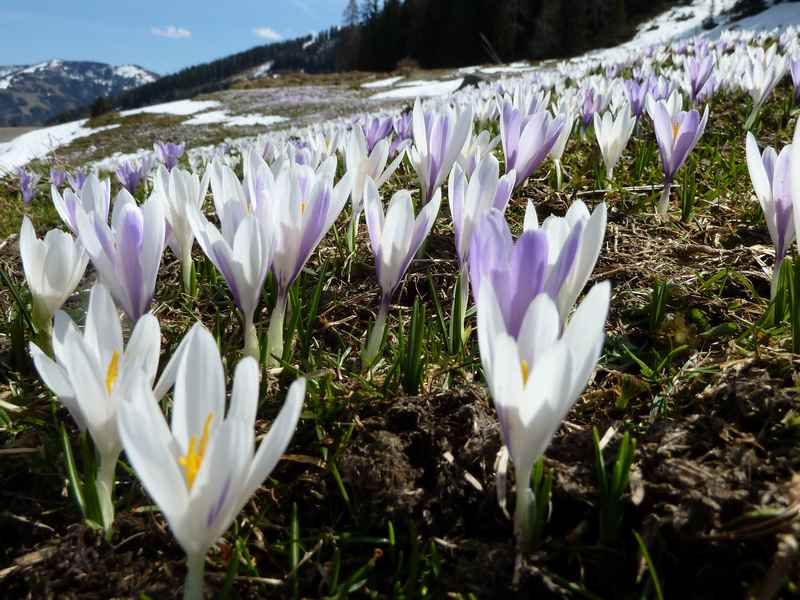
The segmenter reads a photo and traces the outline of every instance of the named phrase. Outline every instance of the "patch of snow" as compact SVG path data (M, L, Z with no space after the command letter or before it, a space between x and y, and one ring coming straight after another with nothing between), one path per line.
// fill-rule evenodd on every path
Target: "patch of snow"
M94 129L86 127L87 120L86 119L35 130L21 135L6 143L0 144L0 174L25 165L30 161L44 157L55 149L68 144L76 139L89 136L96 133L117 127L119 124L111 125Z
M419 85L404 87L376 94L369 98L376 100L385 99L407 99L431 97L446 95L450 94L459 89L463 82L463 77L457 79L440 82L429 82Z
M482 68L479 66L467 66L459 69L458 69L457 73L462 74L473 74Z
M514 63L504 66L481 68L480 72L484 74L507 74L522 73L534 70L536 69L527 63Z
M307 41L303 43L302 50L306 50L315 43L317 38L317 34L316 32L312 32L311 34L311 38Z
M639 26L637 33L631 41L623 45L637 48L641 48L657 44L668 43L679 38L689 37L703 32L702 23L707 17L712 16L719 22L721 14L731 9L735 4L737 0L693 0L690 4L674 7Z
M269 74L274 64L274 61L269 61L264 63L256 68L251 77L254 78L258 78L263 77Z
M135 80L140 85L157 80L154 76L140 67L133 65L122 65L120 66L114 67L114 72L116 76Z
M371 89L382 88L386 87L390 87L404 79L402 75L388 78L370 82L362 84L360 88Z
M793 25L800 25L800 6L792 3L782 3L773 5L762 12L752 16L720 26L708 32L708 37L718 37L722 30L730 29L753 30L771 30L777 28L783 29Z
M246 126L267 126L287 121L286 117L274 116L270 116L258 114L232 115L225 110L217 110L199 114L184 122L183 125L198 125L221 124L227 127Z
M439 83L439 80L425 80L421 79L419 80L414 80L406 81L397 85L397 87L411 87Z
M140 108L127 110L120 112L120 115L124 117L145 113L150 114L168 114L180 116L187 116L219 106L221 102L213 100L198 101L194 100L179 100L171 102L153 105Z

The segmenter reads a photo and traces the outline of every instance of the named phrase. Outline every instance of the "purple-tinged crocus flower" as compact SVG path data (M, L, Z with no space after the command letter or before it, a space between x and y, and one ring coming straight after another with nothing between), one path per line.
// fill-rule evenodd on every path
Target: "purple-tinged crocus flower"
M704 131L708 118L708 107L706 106L702 118L697 110L685 111L679 111L675 116L671 115L667 104L663 101L649 103L648 110L653 123L665 178L663 191L658 204L658 214L662 216L667 214L670 189L676 173L686 161L688 155L698 142Z
M73 173L67 172L66 176L69 184L73 191L77 193L80 192L88 176L88 174L86 170L82 168L76 168Z
M364 196L371 247L375 256L376 271L381 290L381 300L378 314L362 357L362 363L366 368L373 363L378 354L383 337L386 318L391 300L402 280L412 260L429 234L438 213L441 201L441 190L437 190L433 197L420 211L415 220L412 197L408 191L402 190L394 194L385 215L377 187L369 177L365 184Z
M708 78L712 75L714 67L714 59L713 55L709 54L704 56L688 58L685 64L685 71L689 86L691 104L695 105L698 99L698 95L705 85Z
M552 118L547 110L543 109L536 113L526 116L507 102L503 107L500 129L503 149L505 158L505 173L516 172L516 186L520 185L530 176L546 157L558 139L560 133L564 123L561 118Z
M152 301L165 241L165 219L162 203L152 196L140 207L126 190L122 190L115 199L110 227L99 214L92 212L76 211L78 235L102 281L133 324L146 313Z
M67 175L66 171L62 168L55 165L52 165L50 169L50 183L58 188L63 188L66 184L67 179Z
M581 120L583 128L582 129L584 133L593 122L594 114L602 108L603 101L603 97L595 92L595 91L592 87L588 87L584 90L583 101L581 107Z
M798 54L789 59L789 68L794 88L794 98L796 104L800 104L800 54Z
M775 258L771 288L771 298L775 296L783 259L795 236L795 231L789 170L792 150L791 144L784 147L779 155L773 147L767 147L761 154L755 138L749 131L746 136L746 157L753 188L763 211L769 233L775 247Z
M159 161L164 164L164 165L169 172L177 165L179 160L184 153L185 147L184 143L178 144L167 142L159 142L154 143L154 148L155 154Z
M372 152L377 143L389 136L393 129L393 118L387 117L374 116L374 117L365 116L363 120L359 125L363 132L367 143L367 150L370 154Z
M625 80L624 83L625 94L630 104L631 111L637 122L645 108L646 104L646 99L649 92L649 81L638 82L633 80Z
M478 225L471 243L470 256L470 281L474 299L480 298L480 289L484 282L490 282L498 299L506 329L511 336L516 337L519 333L524 315L534 298L541 293L546 293L556 302L564 284L570 274L580 247L583 223L579 221L573 225L554 262L550 262L550 250L547 232L540 230L526 230L515 243L503 214L493 209Z
M19 188L25 205L29 205L35 196L36 194L36 187L41 177L39 174L25 169L24 167L17 168L17 173L19 180Z
M265 213L266 203L254 204L249 200L243 186L230 167L216 161L209 166L212 175L205 175L204 180L211 178L215 204L221 225L219 230L205 218L201 211L201 203L196 196L183 204L182 209L201 248L225 279L229 287L235 303L242 316L245 335L244 354L258 360L260 356L258 338L254 323L254 315L260 299L265 279L271 265L274 248L272 225ZM249 158L262 160L254 150ZM197 188L201 188L202 184L195 182Z
M423 201L427 202L444 182L463 149L473 124L473 112L470 104L458 113L451 107L446 107L440 112L424 112L419 99L416 100L413 111L413 125L414 143L408 151L409 158L419 180Z
M401 147L406 141L413 140L413 121L411 112L406 112L397 116L393 121L393 126L394 136L390 146L389 155L394 156L400 151Z
M274 190L270 196L273 200L269 208L273 221L275 240L275 253L273 258L272 269L277 290L276 304L271 315L268 336L269 347L267 360L270 365L281 357L283 348L283 325L289 290L314 251L330 229L341 212L350 194L354 175L348 171L334 187L337 159L329 156L316 171L310 167L287 163L275 177Z
M142 182L150 173L154 164L153 156L149 154L139 159L133 159L125 162L118 166L116 170L116 175L119 182L131 195L135 194Z
M106 179L101 182L96 173L92 173L86 177L77 191L70 189L64 190L63 196L55 186L51 185L51 194L53 203L61 219L76 236L78 231L76 212L96 213L100 221L107 222L110 204L110 193L111 187L110 180Z

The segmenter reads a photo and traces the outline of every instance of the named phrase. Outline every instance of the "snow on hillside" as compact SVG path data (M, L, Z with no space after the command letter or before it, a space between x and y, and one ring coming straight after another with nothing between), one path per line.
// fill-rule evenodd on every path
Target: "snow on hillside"
M441 81L407 82L401 85L396 89L378 93L372 96L371 99L376 100L390 100L424 98L448 95L454 92L460 88L463 82L462 78L452 80Z
M124 117L145 113L150 114L169 114L179 116L187 116L216 107L220 105L219 101L209 100L204 101L186 100L179 100L171 102L164 103L133 109L123 111L119 114Z
M44 157L54 150L71 142L76 139L94 134L98 132L118 127L120 125L112 125L94 129L86 127L87 120L84 119L28 132L6 143L0 144L0 174L6 173L35 159Z

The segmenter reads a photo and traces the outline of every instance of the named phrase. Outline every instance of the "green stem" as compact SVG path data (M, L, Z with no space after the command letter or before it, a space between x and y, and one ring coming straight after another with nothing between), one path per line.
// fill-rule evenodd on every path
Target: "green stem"
M190 251L185 253L181 260L183 285L184 291L186 295L192 295L192 267L193 265Z
M260 356L259 340L256 328L252 321L252 318L245 318L244 325L244 346L242 351L244 356L248 356L252 357L258 361Z
M100 456L95 482L96 491L102 517L102 525L106 532L107 536L110 536L114 519L113 489L114 489L116 466L119 458L120 450L116 450L104 455Z
M668 214L670 194L671 183L667 182L664 185L657 207L657 213L660 217L664 217Z
M554 165L556 176L556 191L560 192L562 188L562 173L561 160L554 160Z
M385 329L386 319L389 307L389 303L388 299L383 299L374 324L369 337L367 345L362 356L362 364L364 368L368 368L375 360L380 350L383 339Z
M530 482L532 471L532 465L526 467L522 469L515 465L516 493L514 519L514 528L518 546L521 551L526 551L529 547L531 542L532 526L532 521L531 521L535 500L532 490L530 488Z
M187 566L187 574L185 579L183 600L202 600L203 596L205 561L205 552L187 556L186 562Z
M268 342L267 367L270 368L278 365L283 353L284 322L287 304L287 294L279 292L276 303L270 318L270 323L268 331Z

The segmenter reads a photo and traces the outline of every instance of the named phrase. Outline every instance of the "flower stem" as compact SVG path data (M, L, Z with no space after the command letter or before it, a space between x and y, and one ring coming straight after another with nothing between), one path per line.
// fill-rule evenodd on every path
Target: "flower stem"
M185 294L191 296L192 292L192 268L193 264L190 252L185 252L181 260L183 285L184 291Z
M244 346L242 352L244 356L249 356L255 358L258 362L260 355L259 341L256 328L252 321L252 318L245 318L244 325Z
M114 516L113 491L114 487L116 467L120 452L121 451L117 450L100 456L95 482L96 491L102 518L102 524L107 536L111 535Z
M270 323L268 331L268 350L266 362L268 368L277 366L283 354L284 336L284 322L287 303L287 296L285 292L279 292L276 303L270 318Z
M187 565L187 574L185 579L183 600L202 600L203 596L205 561L205 553L191 555L187 555L186 563Z
M381 305L369 337L367 345L362 355L362 366L367 369L375 360L380 350L383 339L385 329L386 319L389 307L389 301L387 297L381 300Z
M514 528L518 546L521 551L525 551L530 547L533 522L532 524L531 520L533 511L535 504L535 498L530 486L530 480L532 472L532 465L524 469L515 468L516 490L516 496L514 518Z
M556 191L560 192L562 188L562 173L561 160L554 160L554 165L556 177Z
M666 216L668 212L670 195L671 183L667 181L664 185L657 207L657 214L661 217Z

